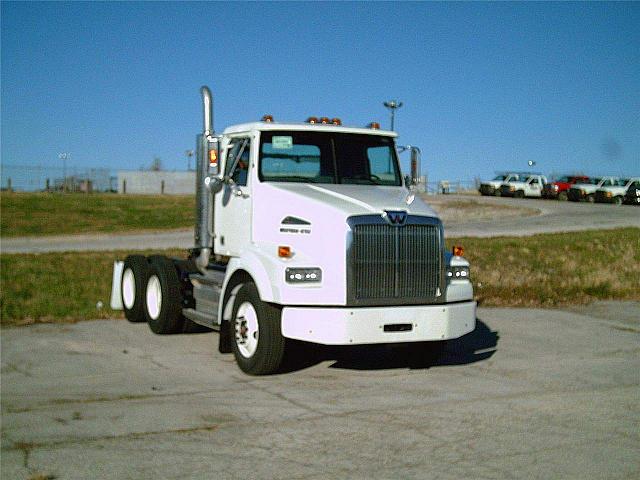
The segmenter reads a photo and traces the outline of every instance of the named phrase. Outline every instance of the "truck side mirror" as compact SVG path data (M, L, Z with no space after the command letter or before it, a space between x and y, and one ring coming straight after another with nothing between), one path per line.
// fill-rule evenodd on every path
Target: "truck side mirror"
M210 175L204 178L205 187L213 194L219 193L223 186L224 182L225 181L214 175Z

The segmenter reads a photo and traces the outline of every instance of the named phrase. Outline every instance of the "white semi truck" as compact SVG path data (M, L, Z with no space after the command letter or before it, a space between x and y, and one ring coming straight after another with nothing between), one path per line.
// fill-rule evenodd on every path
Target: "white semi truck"
M268 374L279 370L289 339L326 345L405 344L416 354L432 355L447 341L461 336L475 329L476 309L468 264L460 250L445 252L443 227L435 212L414 194L413 186L419 177L419 149L411 148L412 176L402 180L394 132L381 130L375 122L366 128L344 127L339 119L310 117L305 123L277 123L268 115L262 121L229 127L220 135L213 133L213 99L207 87L202 87L204 130L197 137L196 204L195 244L185 259L132 255L115 265L111 307L122 307L129 321L146 321L157 334L179 333L204 327L219 331L219 351L234 354L239 367L248 374Z

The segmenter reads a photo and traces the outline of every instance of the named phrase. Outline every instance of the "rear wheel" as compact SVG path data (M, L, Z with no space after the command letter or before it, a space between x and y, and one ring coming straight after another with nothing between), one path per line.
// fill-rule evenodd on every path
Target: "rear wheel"
M147 276L145 292L145 316L151 330L158 334L171 334L183 332L184 320L182 313L182 297L180 281L173 263L170 259L160 256L154 256L151 260Z
M622 205L623 201L623 197L619 196L615 196L617 197L614 197L614 204L617 205Z
M521 190L515 192L514 197L522 199L525 196L523 191Z
M146 318L144 313L145 285L148 268L148 263L146 258L141 255L130 255L125 258L121 284L121 294L123 307L126 319L132 322L143 322Z
M242 285L236 296L229 325L232 348L236 361L243 372L253 375L264 375L276 372L282 363L285 349L285 340L281 332L281 310L275 306L261 301L256 286L252 281Z
M595 195L593 194L588 194L586 197L587 202L592 203L596 202L595 201Z

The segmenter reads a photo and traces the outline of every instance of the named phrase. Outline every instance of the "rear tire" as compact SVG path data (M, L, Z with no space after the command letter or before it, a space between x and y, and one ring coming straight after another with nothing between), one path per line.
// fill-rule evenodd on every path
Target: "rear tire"
M141 255L130 255L125 258L121 283L121 295L123 308L126 318L131 322L142 322L146 320L144 312L145 293L145 289L147 273L149 267L147 259Z
M590 194L586 196L586 201L589 203L594 203L595 201L595 196L594 194Z
M184 326L184 319L182 315L182 297L180 281L175 266L171 260L162 256L154 256L151 260L149 267L146 281L144 309L146 319L151 330L157 334L169 334L182 333Z
M617 196L615 197L614 198L614 204L618 206L623 204L623 198L621 196Z
M525 196L523 191L517 191L514 193L514 197L517 198L521 199Z
M253 282L247 282L241 287L236 296L229 325L232 348L236 361L243 372L252 375L264 375L275 373L279 368L283 360L285 349L285 340L281 332L281 310L275 306L261 301L257 288Z

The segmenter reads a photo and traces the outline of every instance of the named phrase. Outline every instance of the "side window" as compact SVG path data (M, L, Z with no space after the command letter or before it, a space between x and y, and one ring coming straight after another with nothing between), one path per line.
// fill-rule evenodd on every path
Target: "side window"
M539 181L537 177L531 180L530 184L534 185L538 185L539 183Z
M608 179L604 181L602 185L603 187L612 186L613 183L612 183L611 179Z
M246 138L233 139L232 145L227 156L225 167L225 175L228 175L238 186L246 186L247 184L248 173L250 158L250 139Z
M395 167L391 149L387 146L375 147L367 147L367 155L369 162L370 174L380 180L382 184L395 182Z

